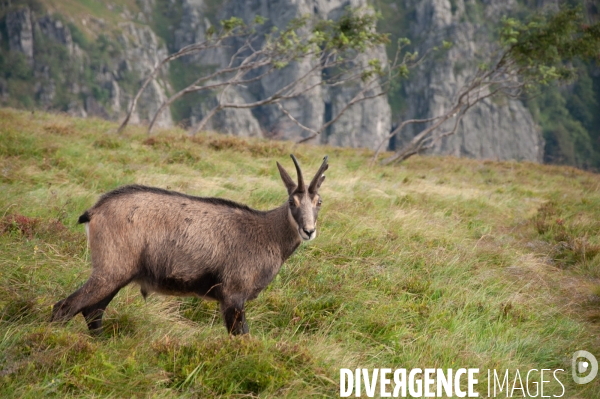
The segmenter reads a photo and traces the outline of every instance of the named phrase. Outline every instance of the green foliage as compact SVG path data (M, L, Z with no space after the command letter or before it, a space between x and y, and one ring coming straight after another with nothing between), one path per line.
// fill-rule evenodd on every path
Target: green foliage
M264 25L267 20L267 19L259 15L256 15L253 21L254 24L259 25Z
M318 46L324 46L325 51L337 50L339 51L352 50L363 52L367 49L379 45L389 43L389 38L387 34L379 33L376 29L376 25L379 15L372 10L365 10L350 8L349 6L337 21L331 20L322 20L317 22L313 29L313 37L310 41Z
M67 25L71 34L72 39L74 44L78 45L82 50L88 50L91 46L90 42L83 32L77 27L77 25L71 22L68 22Z
M179 59L172 62L169 67L169 80L175 91L183 89L193 82L198 78L199 66L184 62L186 61ZM185 126L189 126L193 107L196 106L206 100L206 95L201 92L199 93L191 93L186 97L174 102L171 106L171 111L173 120ZM201 69L210 74L211 68L203 67ZM136 84L135 89L140 89Z
M600 105L597 99L597 95L594 91L594 82L588 71L592 68L591 64L589 69L582 65L578 69L578 77L571 90L568 91L568 94L566 106L572 116L584 126L589 133L599 128L597 121L598 114L597 110L600 109Z
M224 31L224 33L228 33L237 28L244 28L247 26L246 25L242 19L237 17L230 17L229 19L221 20L220 23Z
M580 59L586 60L597 57L600 52L600 23L589 25L585 23L585 18L581 9L564 6L557 12L546 15L535 15L526 23L513 18L503 17L500 32L500 43L506 50L506 61L513 61L520 67L519 72L522 76L544 84L554 80L565 80L573 77L574 71L568 63Z
M389 58L393 58L396 50L394 45L405 46L410 44L409 36L411 31L409 30L411 9L406 9L407 5L404 1L390 0L375 0L374 4L379 16L377 22L377 31L388 34L390 39L389 45L386 48Z
M540 124L545 141L544 162L572 165L583 168L590 168L594 169L600 167L600 145L589 132L593 131L595 121L593 116L597 108L594 96L590 95L591 87L582 88L577 82L571 90L561 89L555 84L540 88L539 92L528 99L527 104L536 122ZM581 76L579 81L591 83L591 79L587 75L585 69L580 69Z
M28 64L26 56L22 53L18 52L2 52L0 55L0 69L4 78L8 80L16 80L26 82L32 82L33 78L33 68Z
M381 76L384 74L384 70L380 60L378 59L372 59L368 61L368 67L363 70L362 73L361 79L364 83L370 79L375 75L377 75Z

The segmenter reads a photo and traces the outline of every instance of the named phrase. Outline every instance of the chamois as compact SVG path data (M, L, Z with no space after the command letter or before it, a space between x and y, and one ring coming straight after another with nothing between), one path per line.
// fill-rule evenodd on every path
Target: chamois
M325 178L324 172L329 168L327 155L310 184L306 186L297 159L291 154L297 173L297 184L277 161L277 166L288 194L288 200L280 207L267 211L254 210L244 205L220 198L196 197L172 191L138 185L123 186L103 195L96 204L80 216L78 222L85 224L91 256L93 272L84 285L68 297L56 303L53 308L51 321L67 321L81 311L91 332L101 332L103 312L120 289L132 282L139 284L144 299L149 292L182 296L195 296L218 301L228 333L235 335L249 333L244 310L245 301L255 298L272 281L285 261L303 241L308 241L316 238L316 220L322 201L318 191Z

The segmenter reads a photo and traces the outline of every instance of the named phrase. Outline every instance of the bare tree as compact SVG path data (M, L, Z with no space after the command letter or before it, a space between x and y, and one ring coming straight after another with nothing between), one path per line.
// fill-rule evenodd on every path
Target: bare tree
M194 128L194 133L202 130L210 119L219 111L226 108L247 109L269 104L273 104L296 125L311 134L301 141L310 140L324 131L354 104L386 94L387 83L398 75L408 72L406 66L416 58L407 52L400 58L401 46L393 62L386 64L378 59L368 59L369 51L388 42L387 35L376 32L376 16L372 11L363 9L348 9L339 20L313 20L306 16L295 19L283 31L273 30L267 35L260 33L264 20L258 16L253 24L247 25L240 19L235 17L222 21L220 32L208 31L206 40L185 47L156 64L153 70L147 77L132 101L127 115L119 128L119 133L126 127L142 93L151 81L156 78L163 67L170 62L184 56L199 55L209 50L227 49L232 52L227 65L198 77L193 83L172 95L163 102L151 119L148 129L151 133L160 114L175 101L190 93L205 91L216 93L217 103ZM360 82L359 90L337 114L317 129L305 126L284 107L284 101L306 94L320 87L334 87ZM252 102L226 102L226 92L262 79L292 63L310 59L311 67L296 79L263 98Z
M399 133L407 126L413 124L429 124L393 155L383 160L381 164L386 164L403 161L413 155L431 148L438 142L445 137L455 134L462 119L469 110L478 103L497 94L502 94L511 98L518 98L530 81L520 79L520 71L505 55L489 69L479 68L472 78L461 87L448 110L440 115L425 119L412 119L403 121L382 140L377 147L372 161L374 162L392 137ZM444 126L448 130L443 130Z
M490 55L487 63L481 63L472 77L458 91L450 106L443 114L424 119L405 120L380 142L372 159L373 164L390 139L409 125L418 124L425 124L424 128L391 156L380 162L386 164L403 161L411 156L431 148L442 139L456 133L462 119L473 106L495 95L502 95L512 98L519 98L524 91L553 80L568 80L575 74L569 62L577 58L591 58L600 56L600 22L593 25L586 24L584 16L580 9L564 8L555 13L544 16L537 16L525 23L512 18L503 18L500 33L500 39L496 50Z

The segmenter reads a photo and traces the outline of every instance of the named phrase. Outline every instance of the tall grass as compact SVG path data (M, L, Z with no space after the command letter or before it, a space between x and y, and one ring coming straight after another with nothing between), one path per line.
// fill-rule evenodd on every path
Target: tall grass
M566 397L595 398L600 390L600 380L579 387L570 378L570 355L581 348L599 355L600 287L600 181L599 176L567 167L435 157L415 157L399 166L368 168L370 151L307 146L206 134L191 138L178 129L166 130L149 139L140 128L130 128L125 136L114 136L115 125L105 121L0 109L0 397L334 397L339 395L339 368L392 368L480 368L479 392L485 395L488 369L563 368ZM331 165L321 191L324 200L316 240L300 247L261 296L247 305L251 336L228 338L215 303L188 298L151 296L145 302L134 285L121 291L108 307L102 337L90 337L81 315L65 325L48 323L52 304L78 288L87 278L91 269L83 229L74 222L103 193L125 183L141 183L203 196L222 196L263 210L278 206L286 199L275 165L276 160L290 167L289 153L293 151L308 174L314 172L327 152ZM560 386L551 386L547 392L561 394Z

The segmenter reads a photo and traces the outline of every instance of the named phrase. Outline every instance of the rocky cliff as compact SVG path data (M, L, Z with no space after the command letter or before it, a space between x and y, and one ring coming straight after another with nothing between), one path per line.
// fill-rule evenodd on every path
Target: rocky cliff
M459 89L474 73L481 56L490 52L494 26L486 21L499 21L503 15L516 11L518 5L516 0L501 2L490 1L474 2L467 0L424 0L407 3L412 12L409 27L410 36L417 42L421 54L439 43L444 39L453 42L452 47L445 53L431 57L417 69L404 86L407 107L402 117L407 119L432 117L441 114L449 108ZM462 120L455 135L443 138L432 148L431 153L489 159L512 159L539 162L543 160L544 142L540 129L534 121L531 114L521 101L498 97L486 99L470 110ZM399 147L419 132L419 126L414 125L398 137L395 145ZM439 131L449 130L450 122Z
M15 2L0 15L0 43L3 53L0 57L0 102L6 105L51 108L81 116L91 115L114 119L122 118L142 79L159 59L183 46L203 39L206 29L220 19L236 16L250 22L257 14L267 18L266 31L274 26L282 28L294 17L310 14L320 18L337 18L347 6L358 7L368 4L366 0L260 0L215 2L211 0L138 0L133 8L105 3L109 17L101 18L91 11L74 15L69 9L20 6ZM446 39L455 43L450 51L421 65L403 86L405 108L395 114L397 118L429 117L446 109L457 90L473 72L475 65L464 60L476 59L478 52L485 50L491 34L485 21L495 21L518 5L515 0L503 2L463 0L397 0L398 5L411 12L404 27L421 51ZM457 134L439 141L432 153L482 158L542 161L543 139L528 109L520 101L491 99L477 106L464 118ZM328 129L316 142L344 146L373 148L390 130L392 111L386 98L381 97L356 105ZM227 134L291 139L303 138L308 134L292 122L274 105L254 109L226 109L217 114L208 127ZM175 74L166 69L143 95L132 122L146 122L163 100L181 84L178 79L206 68L220 67L228 59L231 50L222 50L182 60ZM332 89L318 89L283 104L301 124L315 128L331 118L361 87L359 83ZM228 91L224 96L228 102L245 102L256 101L299 76L311 66L310 61L291 65L249 87ZM186 112L163 112L157 125L168 126L181 121L194 126L216 103L216 93L184 99ZM417 132L409 129L394 141L397 147ZM381 47L368 56L386 59L385 51Z
M6 53L2 54L2 73L9 78L4 77L4 103L10 105L27 105L68 112L74 115L84 117L90 115L113 119L119 119L128 108L134 88L152 69L156 62L167 55L166 47L159 40L150 27L132 22L119 22L117 29L109 28L105 20L88 15L81 20L82 25L90 27L87 36L72 23L68 26L63 22L74 19L64 15L40 12L40 6L36 13L27 5L20 6L17 1L3 16L8 45ZM132 119L134 123L147 120L149 114L153 113L165 97L169 85L164 75L146 89L140 101L138 109ZM171 113L166 111L158 122L159 126L172 126ZM74 42L71 30L76 30L78 42ZM19 62L25 60L25 65Z

